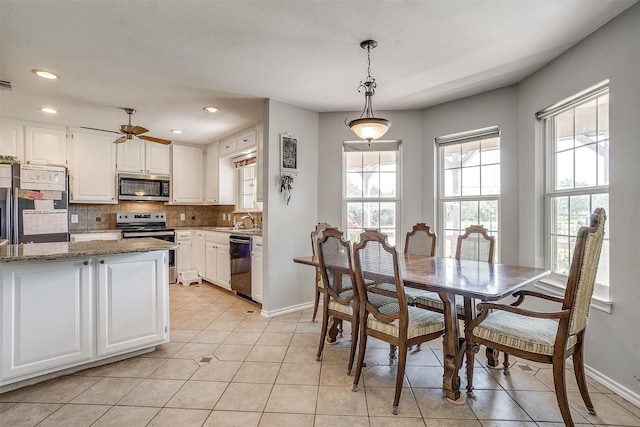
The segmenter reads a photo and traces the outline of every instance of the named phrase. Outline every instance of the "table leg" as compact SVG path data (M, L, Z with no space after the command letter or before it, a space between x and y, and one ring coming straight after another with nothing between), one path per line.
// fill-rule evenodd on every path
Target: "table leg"
M458 372L461 365L461 360L464 353L460 349L465 349L458 332L458 324L455 306L455 295L439 291L439 295L442 300L444 308L445 333L443 345L444 361L443 389L448 400L453 403L460 404L464 404L466 399L460 395L460 378Z
M339 332L342 328L342 319L337 319L333 317L331 319L331 324L327 332L327 334L326 339L329 344L334 343L337 341L337 337Z

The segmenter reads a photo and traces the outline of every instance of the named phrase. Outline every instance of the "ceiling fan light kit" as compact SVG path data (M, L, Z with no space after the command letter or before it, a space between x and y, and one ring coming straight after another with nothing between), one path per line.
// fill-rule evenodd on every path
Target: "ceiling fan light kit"
M95 128L81 126L81 128L114 133L123 135L112 142L117 144L126 142L128 140L132 140L134 136L141 139L166 145L172 144L170 140L148 136L141 135L149 131L146 128L132 125L132 116L136 111L136 109L124 107L123 109L129 116L128 124L121 125L119 132Z
M391 121L381 118L375 118L372 107L372 99L377 85L375 79L371 76L370 55L370 51L377 46L376 40L365 40L360 43L360 47L367 50L368 74L365 80L360 82L358 89L359 93L362 87L365 92L365 103L363 111L360 118L352 120L346 118L345 123L359 138L367 140L370 145L372 140L382 137L388 130L391 125Z

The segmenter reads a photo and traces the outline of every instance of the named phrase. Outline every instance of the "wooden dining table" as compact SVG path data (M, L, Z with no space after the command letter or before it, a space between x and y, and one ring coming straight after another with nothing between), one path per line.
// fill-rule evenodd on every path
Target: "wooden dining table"
M405 286L430 291L437 292L444 305L445 334L443 343L444 363L443 388L448 400L454 403L463 404L466 400L460 393L460 381L459 372L466 352L473 351L473 344L465 342L465 334L459 331L455 302L455 296L460 295L464 298L465 320L470 320L476 314L472 300L495 301L503 298L550 274L550 270L544 269L476 261L462 260L445 257L432 257L417 255L399 254L398 259L400 272ZM319 267L317 256L294 257L294 262L311 266ZM472 384L468 384L468 395L472 394Z

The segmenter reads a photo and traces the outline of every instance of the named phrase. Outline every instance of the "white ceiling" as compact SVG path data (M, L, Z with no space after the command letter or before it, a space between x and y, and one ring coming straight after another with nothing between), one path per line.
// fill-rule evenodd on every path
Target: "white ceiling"
M380 43L371 55L372 74L379 84L374 99L374 111L423 108L427 106L516 83L632 5L636 1L610 0L455 1L333 0L277 0L49 1L0 1L0 79L12 81L13 91L0 91L0 116L7 118L116 130L128 117L115 107L132 107L138 110L132 123L148 128L150 136L196 143L209 143L262 120L262 99L270 98L315 111L361 111L364 95L356 91L358 83L366 77L366 52L359 47L360 41L372 38ZM30 70L40 67L62 75L60 80L50 81L35 77ZM59 115L45 115L37 108L45 105L59 108ZM208 105L219 107L220 113L213 115L201 110ZM185 131L178 137L168 132L175 127Z

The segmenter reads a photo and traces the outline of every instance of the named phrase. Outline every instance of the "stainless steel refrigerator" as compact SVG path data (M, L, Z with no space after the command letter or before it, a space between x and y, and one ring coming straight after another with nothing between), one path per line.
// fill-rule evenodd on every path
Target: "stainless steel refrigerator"
M8 239L10 244L56 242L64 242L69 241L68 223L68 176L66 167L23 164L0 165L0 239Z

